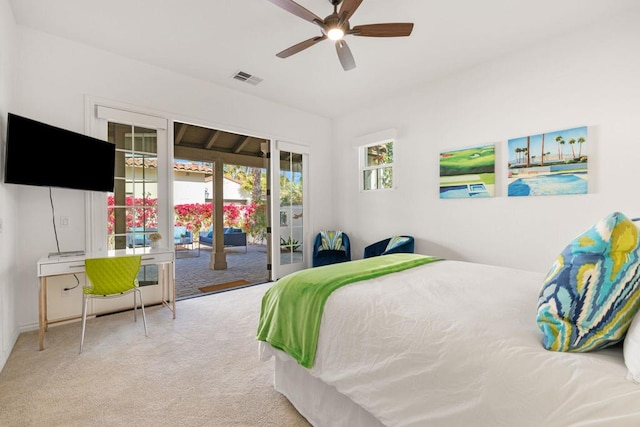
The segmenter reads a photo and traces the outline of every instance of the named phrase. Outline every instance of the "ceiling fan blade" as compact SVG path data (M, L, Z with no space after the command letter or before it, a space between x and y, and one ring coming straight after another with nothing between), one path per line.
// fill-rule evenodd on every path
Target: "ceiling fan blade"
M322 18L319 17L312 12L308 10L302 6L292 0L267 0L272 3L289 12L303 19L313 23L323 22Z
M325 39L327 37L324 35L318 36L308 39L290 47L276 54L276 56L282 58L286 58L303 50L308 48Z
M342 21L348 20L355 12L361 4L363 0L343 0L339 13ZM343 19L343 14L347 14Z
M335 44L337 53L342 66L345 71L348 71L356 67L355 61L351 52L347 44L344 40L338 40Z
M353 27L348 33L356 36L373 37L397 37L408 36L411 34L414 24L412 23L385 23L381 24L377 24L361 25Z

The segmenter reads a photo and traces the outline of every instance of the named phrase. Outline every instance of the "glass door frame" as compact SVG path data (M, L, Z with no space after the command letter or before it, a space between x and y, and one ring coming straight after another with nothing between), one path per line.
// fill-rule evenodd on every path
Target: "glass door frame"
M309 159L310 151L308 146L277 140L272 140L271 145L273 149L270 154L271 169L269 186L270 190L271 222L271 231L269 240L271 247L272 280L276 280L288 274L308 267L312 248L310 228L309 207L310 200L308 187L309 179ZM281 169L280 154L284 151L302 155L302 181L303 185L302 194L302 256L299 263L281 264L280 239L281 234L280 217L280 173Z
M158 177L158 231L163 236L172 236L172 227L168 226L173 221L168 182L169 161L168 144L169 136L168 119L151 113L132 111L130 107L120 105L111 101L100 100L88 97L85 101L85 122L88 128L87 134L107 141L107 123L112 122L155 129L157 133ZM106 193L87 192L85 197L86 205L86 236L85 249L96 256L107 254L107 197Z
M170 163L169 138L168 119L161 114L146 111L111 101L86 96L85 101L85 133L103 140L108 140L108 123L110 122L156 130L158 183L157 230L163 236L169 236L170 226L172 219L172 209L167 177ZM87 191L85 195L85 247L87 252L96 257L108 255L107 210L107 193ZM167 275L161 275L157 272L152 271L148 273L152 279L146 285L141 287L145 304L150 305L167 301L166 289L168 284L160 281L170 280ZM128 309L132 306L127 299L108 299L108 300L92 302L91 311L110 312ZM173 248L170 238L164 241L169 240L167 247ZM147 275L146 267L140 273ZM157 266L146 266L153 270Z

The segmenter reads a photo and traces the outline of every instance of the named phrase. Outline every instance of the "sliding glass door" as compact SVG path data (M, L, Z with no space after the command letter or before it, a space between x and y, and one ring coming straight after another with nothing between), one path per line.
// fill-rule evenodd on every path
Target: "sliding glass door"
M307 182L309 149L305 146L277 141L276 150L272 157L274 164L272 170L277 172L272 174L273 202L275 216L272 220L273 224L272 247L274 270L274 279L307 267L308 252L310 248L308 225L307 204L308 199L305 183Z

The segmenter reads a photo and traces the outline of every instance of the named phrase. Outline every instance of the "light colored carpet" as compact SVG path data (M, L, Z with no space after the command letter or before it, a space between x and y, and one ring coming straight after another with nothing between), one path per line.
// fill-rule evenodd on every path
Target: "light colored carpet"
M48 328L44 351L38 351L37 331L22 334L0 375L0 426L305 426L309 426L286 399L273 389L273 361L259 362L255 336L262 294L273 284L268 283L177 302L177 319L173 320L169 310L159 306L147 308L149 338L145 337L141 318L134 324L132 312L120 313L88 320L84 352L79 355L80 322Z

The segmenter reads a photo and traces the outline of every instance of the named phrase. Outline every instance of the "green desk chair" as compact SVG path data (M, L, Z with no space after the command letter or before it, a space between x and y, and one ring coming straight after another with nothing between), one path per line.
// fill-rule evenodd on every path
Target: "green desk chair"
M91 258L85 260L85 267L86 275L92 286L83 286L83 292L84 296L83 300L82 317L82 334L80 346L80 354L83 350L86 321L87 305L89 298L109 298L122 296L133 292L134 298L134 321L137 321L137 305L136 292L140 297L140 302L145 332L145 336L148 336L144 306L140 289L136 278L141 264L141 256L130 256L99 258Z

